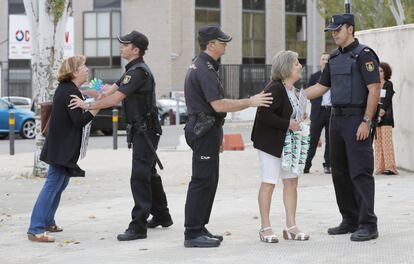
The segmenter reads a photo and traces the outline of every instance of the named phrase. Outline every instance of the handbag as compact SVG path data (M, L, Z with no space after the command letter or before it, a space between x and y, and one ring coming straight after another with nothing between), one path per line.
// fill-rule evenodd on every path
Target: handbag
M53 107L53 102L45 102L40 104L40 110L41 128L41 133L45 138L47 134L49 129L49 124Z

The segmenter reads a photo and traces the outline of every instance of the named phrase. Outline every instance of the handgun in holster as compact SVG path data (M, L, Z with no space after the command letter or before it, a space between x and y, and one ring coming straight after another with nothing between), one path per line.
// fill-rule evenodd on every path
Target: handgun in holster
M135 132L134 130L134 126L130 124L128 124L126 128L127 140L128 149L131 149L132 144L133 140L134 132Z
M379 117L379 113L381 108L381 104L380 102L377 106L374 117L373 117L371 125L372 126L371 129L371 138L374 138L375 136L375 140L377 138L376 133L376 129L378 125L378 121L377 121Z

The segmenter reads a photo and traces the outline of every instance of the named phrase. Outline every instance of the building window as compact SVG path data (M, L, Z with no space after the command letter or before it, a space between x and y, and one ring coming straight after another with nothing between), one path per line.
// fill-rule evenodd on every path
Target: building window
M9 14L23 14L25 13L25 9L24 5L23 0L9 0L8 4L8 8Z
M286 13L286 49L291 50L298 52L299 56L299 60L302 65L306 65L306 60L307 31L307 27L306 4L306 0L293 0L285 2Z
M87 63L91 66L120 66L120 61L119 44L117 38L120 34L120 28L121 20L119 11L103 11L99 12L84 12L83 17L84 22L83 24L84 28L83 32L84 46L84 53L88 59Z
M120 9L121 7L121 0L94 0L93 5L94 9Z
M261 64L265 63L266 49L265 41L266 37L266 33L265 0L243 0L243 12L242 16L243 22L242 30L243 44L242 48L243 50L243 64Z
M200 51L198 39L198 31L202 26L210 24L220 24L220 0L196 0L195 3L195 52L197 55Z

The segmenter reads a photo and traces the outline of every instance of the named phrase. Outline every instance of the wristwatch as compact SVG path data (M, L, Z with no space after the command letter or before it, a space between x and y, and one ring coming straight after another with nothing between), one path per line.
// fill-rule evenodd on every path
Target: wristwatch
M364 116L363 121L364 122L369 126L367 127L371 127L372 123L372 120L368 118L365 118Z

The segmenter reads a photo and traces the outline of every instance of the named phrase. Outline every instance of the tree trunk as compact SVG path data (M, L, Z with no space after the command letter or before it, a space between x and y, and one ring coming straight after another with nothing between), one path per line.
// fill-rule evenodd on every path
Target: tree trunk
M63 60L64 50L64 36L68 12L68 0L24 0L25 9L31 25L31 49L32 85L32 94L35 107L36 132L34 160L33 176L45 177L47 172L47 164L39 160L39 157L45 140L40 131L40 103L51 101L57 85L56 77L59 66Z

